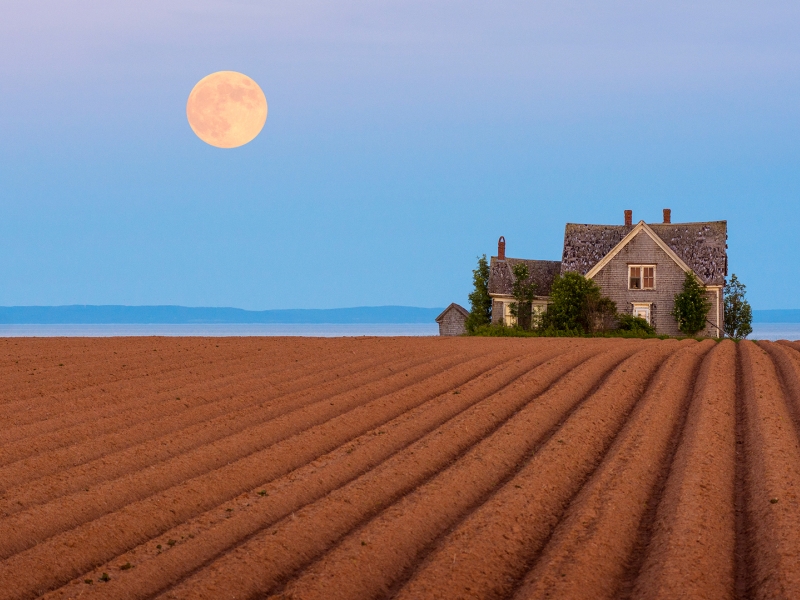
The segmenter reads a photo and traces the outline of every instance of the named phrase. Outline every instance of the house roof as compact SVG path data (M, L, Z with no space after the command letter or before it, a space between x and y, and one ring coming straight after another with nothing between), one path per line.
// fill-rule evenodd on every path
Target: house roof
M491 257L490 273L488 290L490 294L511 295L514 278L512 268L518 263L526 263L531 277L526 281L536 283L536 296L549 296L552 283L554 279L561 271L561 262L557 261L533 260L510 258L500 260L496 257Z
M435 319L436 322L441 322L446 314L452 310L454 310L462 314L465 318L469 316L469 312L463 307L456 303L451 303L448 307L443 310Z
M648 224L649 228L708 285L723 285L727 270L727 221L722 221L708 222L664 224ZM585 275L633 230L635 226L578 224L568 223L565 228L565 233L561 272L575 271Z

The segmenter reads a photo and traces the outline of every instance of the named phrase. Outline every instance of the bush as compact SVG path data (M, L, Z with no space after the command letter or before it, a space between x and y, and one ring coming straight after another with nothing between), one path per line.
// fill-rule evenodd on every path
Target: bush
M590 333L586 333L576 330L557 330L553 328L540 329L528 331L516 326L511 327L500 324L483 325L476 329L473 335L483 337L583 337L587 338L594 337L617 338L648 338L669 339L669 335L657 335L638 330L618 330Z
M557 331L570 331L588 333L607 330L612 328L616 313L616 304L608 298L603 296L597 283L575 272L569 272L562 275L557 275L553 282L550 295L552 303L548 305L547 312L542 315L542 329L549 329Z
M733 274L730 283L725 285L724 298L724 329L726 335L737 340L746 338L752 331L752 311L748 302L745 297L746 286L739 281L735 274Z
M514 277L514 282L512 288L512 292L515 302L511 304L510 308L512 316L516 317L518 326L522 329L527 330L531 330L531 322L532 302L534 298L537 286L535 282L529 282L530 275L528 267L525 263L522 262L515 264L512 270Z
M465 325L468 332L472 334L480 327L491 323L492 309L492 301L488 291L488 285L490 269L485 254L478 259L478 267L473 272L474 291L468 297L471 305L471 309Z
M625 331L638 334L653 335L657 332L644 318L630 314L619 314L617 318L617 329L620 331Z
M695 335L705 327L708 313L711 307L711 302L705 297L705 289L691 272L686 272L683 291L675 296L675 301L672 313L676 320L680 331L689 336Z

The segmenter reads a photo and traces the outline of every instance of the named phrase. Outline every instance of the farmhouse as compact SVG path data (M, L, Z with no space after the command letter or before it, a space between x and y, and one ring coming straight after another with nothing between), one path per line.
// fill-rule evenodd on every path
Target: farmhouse
M624 211L624 225L566 224L561 261L517 259L505 256L505 238L499 238L497 256L492 257L490 263L489 294L492 298L493 322L515 323L509 308L512 302L513 268L518 261L528 264L530 280L536 283L536 296L533 303L533 311L540 313L546 309L553 280L558 273L575 272L597 281L604 295L615 301L618 310L643 317L660 333L675 335L680 333L672 313L675 295L681 291L686 272L694 273L705 287L711 306L705 330L700 335L716 337L721 335L724 279L727 274L727 221L671 223L671 209L663 209L663 223L651 224L640 221L633 226L631 209Z

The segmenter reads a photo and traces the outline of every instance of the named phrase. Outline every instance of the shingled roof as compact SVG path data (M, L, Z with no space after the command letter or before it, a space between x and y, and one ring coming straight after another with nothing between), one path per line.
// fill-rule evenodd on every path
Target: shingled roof
M649 228L657 235L708 285L723 285L727 270L727 221L714 221L710 222L663 224L648 224ZM565 228L565 234L561 268L561 272L574 271L584 275L598 262L610 252L635 226L619 225L597 225L568 223Z
M556 275L561 272L561 262L557 261L534 260L507 258L500 260L496 257L491 257L490 274L488 290L490 294L512 295L512 289L514 278L512 269L518 262L527 264L530 275L528 282L536 282L536 296L549 296L552 283Z

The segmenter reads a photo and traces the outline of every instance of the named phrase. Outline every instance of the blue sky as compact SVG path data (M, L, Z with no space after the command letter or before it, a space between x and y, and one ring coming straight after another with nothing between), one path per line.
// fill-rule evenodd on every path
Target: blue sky
M559 260L565 222L621 223L624 208L633 209L635 220L660 222L662 207L672 208L673 222L728 219L730 268L746 283L754 309L800 307L800 67L799 2L639 2L291 1L140 0L136 2L5 0L0 31L0 305L105 304L173 304L249 308L317 308L393 304L427 306L466 303L477 254L495 254L497 237L506 236L509 256ZM196 81L216 70L239 70L257 81L269 99L269 118L259 138L234 151L211 148L196 138L185 120L185 102Z

